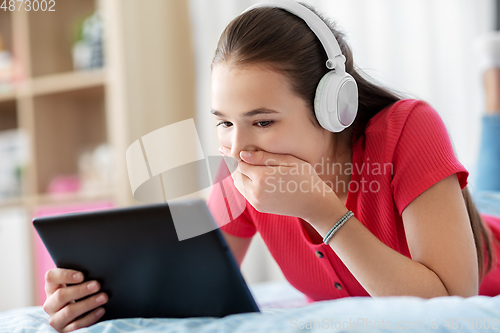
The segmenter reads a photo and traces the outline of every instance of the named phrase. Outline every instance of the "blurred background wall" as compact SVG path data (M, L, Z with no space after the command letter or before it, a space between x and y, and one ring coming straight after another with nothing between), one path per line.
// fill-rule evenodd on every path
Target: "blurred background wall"
M131 143L151 131L185 119L194 118L205 155L219 155L214 119L210 112L210 65L220 33L232 19L258 0L101 0L55 1L38 0L37 12L32 8L0 8L0 310L44 303L43 275L53 264L31 226L31 219L36 216L140 204L131 195L125 160L125 151ZM338 22L341 29L347 34L357 66L383 84L411 97L425 99L440 113L450 133L458 157L471 173L470 182L474 181L480 129L480 117L484 107L480 65L472 45L479 35L495 28L495 4L492 0L304 0ZM284 278L257 233L242 266L243 276L250 283Z

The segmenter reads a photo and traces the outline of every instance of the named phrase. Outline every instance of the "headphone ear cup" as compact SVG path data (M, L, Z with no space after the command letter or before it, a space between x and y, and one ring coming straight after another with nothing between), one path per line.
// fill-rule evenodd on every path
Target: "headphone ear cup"
M338 75L334 71L330 71L322 77L317 87L315 97L314 105L316 118L322 127L332 132L340 132L352 124L356 116L358 107L358 91L356 82L350 74Z
M341 124L346 127L350 126L354 121L356 117L358 108L358 90L357 83L351 75L346 73L344 78L341 83L338 94L337 101L338 118Z
M338 89L342 77L336 75L335 71L330 71L323 76L317 87L315 98L315 113L319 123L322 127L331 132L341 132L345 127L340 122L336 110L336 104Z
M320 125L324 128L328 130L328 124L324 118L324 117L328 117L326 108L324 106L324 97L325 93L324 92L326 84L328 73L321 78L318 84L315 95L314 104L314 109L316 117Z

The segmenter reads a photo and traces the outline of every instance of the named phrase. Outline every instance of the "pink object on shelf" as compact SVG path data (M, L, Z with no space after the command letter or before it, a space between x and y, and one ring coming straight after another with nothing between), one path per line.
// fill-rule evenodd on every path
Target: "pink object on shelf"
M45 302L46 296L44 288L45 282L45 273L49 270L56 267L52 259L46 249L43 243L39 237L35 229L33 227L35 268L36 288L36 305L41 305ZM110 201L101 201L95 202L69 205L59 206L41 206L36 209L33 214L33 217L39 217L72 213L76 212L93 211L109 209L116 206Z
M52 179L49 185L48 192L51 193L62 193L77 192L80 188L80 178L75 175L56 176Z

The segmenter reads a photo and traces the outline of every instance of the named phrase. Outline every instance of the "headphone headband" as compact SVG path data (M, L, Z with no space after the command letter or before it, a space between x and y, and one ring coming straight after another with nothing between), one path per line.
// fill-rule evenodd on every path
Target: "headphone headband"
M267 0L256 4L246 9L243 13L252 9L264 7L274 7L283 9L295 15L303 20L315 34L320 41L327 54L328 59L325 65L329 69L335 69L340 74L345 73L345 58L342 53L339 45L331 30L325 22L313 12L306 7L297 2L290 0Z

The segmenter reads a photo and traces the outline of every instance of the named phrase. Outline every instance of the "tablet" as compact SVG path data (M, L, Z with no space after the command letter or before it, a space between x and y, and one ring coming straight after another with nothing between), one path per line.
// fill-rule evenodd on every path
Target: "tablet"
M210 231L198 236L179 241L169 208L184 216L199 219L196 223L215 225L207 206L203 200L190 200L167 204L146 205L92 212L77 213L32 219L34 226L57 267L82 271L86 280L98 280L102 290L108 294L110 300L104 306L106 312L100 320L137 317L149 318L221 317L231 314L260 311L219 229L211 227Z

